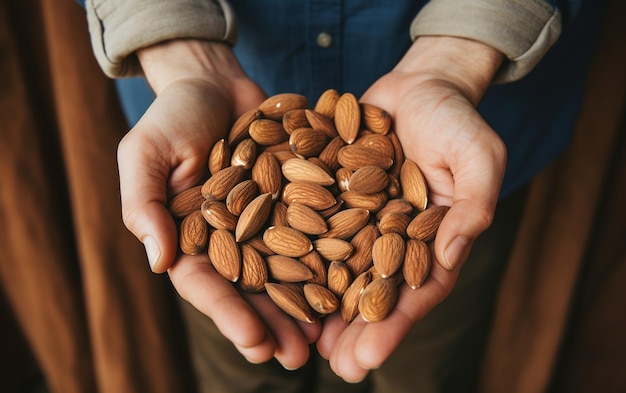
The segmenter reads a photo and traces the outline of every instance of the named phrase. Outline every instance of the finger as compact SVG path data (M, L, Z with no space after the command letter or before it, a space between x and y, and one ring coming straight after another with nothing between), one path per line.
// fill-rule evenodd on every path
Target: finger
M362 381L367 375L369 370L362 367L357 360L355 349L358 344L359 338L363 330L366 328L367 324L359 315L343 332L336 341L331 352L329 359L329 364L331 368L336 374L347 382L354 383Z
M216 272L209 261L208 256L188 256L184 255L168 270L171 281L181 297L189 302L200 311L212 319L221 333L238 348L246 358L257 363L271 359L274 355L275 347L272 336L267 331L265 326L255 311L241 296L233 284L225 279Z
M316 343L318 352L323 358L328 359L330 358L332 351L341 334L349 325L342 320L341 314L337 312L327 316L324 319L322 332Z

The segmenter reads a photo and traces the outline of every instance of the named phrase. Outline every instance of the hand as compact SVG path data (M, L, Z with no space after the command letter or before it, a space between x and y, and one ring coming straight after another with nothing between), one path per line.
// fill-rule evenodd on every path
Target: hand
M403 283L397 307L385 320L377 323L366 323L359 317L348 326L336 314L325 319L323 331L317 345L321 355L329 359L332 369L347 381L361 381L370 370L379 367L400 343L411 327L447 296L455 283L461 266L465 260L476 237L489 226L492 220L506 164L506 150L502 141L477 112L475 107L490 83L502 60L502 55L493 49L477 42L451 37L420 37L394 70L377 81L362 97L361 101L375 104L391 113L406 155L420 166L428 183L431 204L451 206L440 227L434 245L434 261L429 279L420 289L412 290Z
M174 286L181 296L212 319L225 337L251 362L264 362L274 357L286 367L295 368L303 365L308 357L308 344L316 339L320 332L319 324L308 325L298 324L286 316L266 297L240 294L231 283L219 276L210 263L208 255L188 256L178 254L178 239L175 224L166 206L169 198L199 183L207 173L208 155L213 144L220 138L225 137L234 118L257 106L266 97L260 88L245 75L228 46L220 43L186 40L175 40L141 50L138 54L148 81L156 94L156 99L139 122L121 141L118 151L123 220L130 231L144 243L152 271L157 273L168 272Z

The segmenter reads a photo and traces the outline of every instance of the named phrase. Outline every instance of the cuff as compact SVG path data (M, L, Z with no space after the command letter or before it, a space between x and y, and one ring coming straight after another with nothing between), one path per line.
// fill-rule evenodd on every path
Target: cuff
M556 41L561 31L561 16L559 11L541 0L432 0L418 13L411 26L411 37L414 41L418 36L431 35L453 36L475 40L490 46L502 52L509 59L502 65L493 82L504 83L520 79L531 71Z
M234 13L225 0L156 0L152 1L138 0L87 0L87 14L92 46L96 59L106 75L112 78L132 77L143 73L136 55L136 50L164 41L179 38L190 38L222 41L234 45L236 38L236 26Z

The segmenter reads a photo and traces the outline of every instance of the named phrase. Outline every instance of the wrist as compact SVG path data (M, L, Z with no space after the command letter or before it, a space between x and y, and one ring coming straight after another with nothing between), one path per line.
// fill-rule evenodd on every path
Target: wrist
M396 67L394 71L419 75L419 81L438 80L453 84L466 96L469 101L476 105L493 80L504 59L504 55L497 50L480 42L462 38L443 36L420 36L414 43L405 56Z

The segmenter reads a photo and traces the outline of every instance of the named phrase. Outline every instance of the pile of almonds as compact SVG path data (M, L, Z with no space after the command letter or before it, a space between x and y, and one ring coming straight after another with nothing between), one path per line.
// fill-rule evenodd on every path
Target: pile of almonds
M227 139L220 140L212 148L208 162L210 176L205 182L175 196L168 205L172 215L179 220L180 246L183 253L194 255L206 251L217 272L245 291L267 293L277 306L296 319L309 322L339 309L344 320L349 323L360 313L365 320L372 322L384 319L396 305L399 284L405 282L413 289L420 287L429 275L431 260L430 245L448 208L444 206L429 206L426 182L417 164L405 158L388 113L373 105L358 102L354 95L330 89L321 95L312 110L305 96L291 93L278 94L269 98L256 109L244 114L234 122Z

